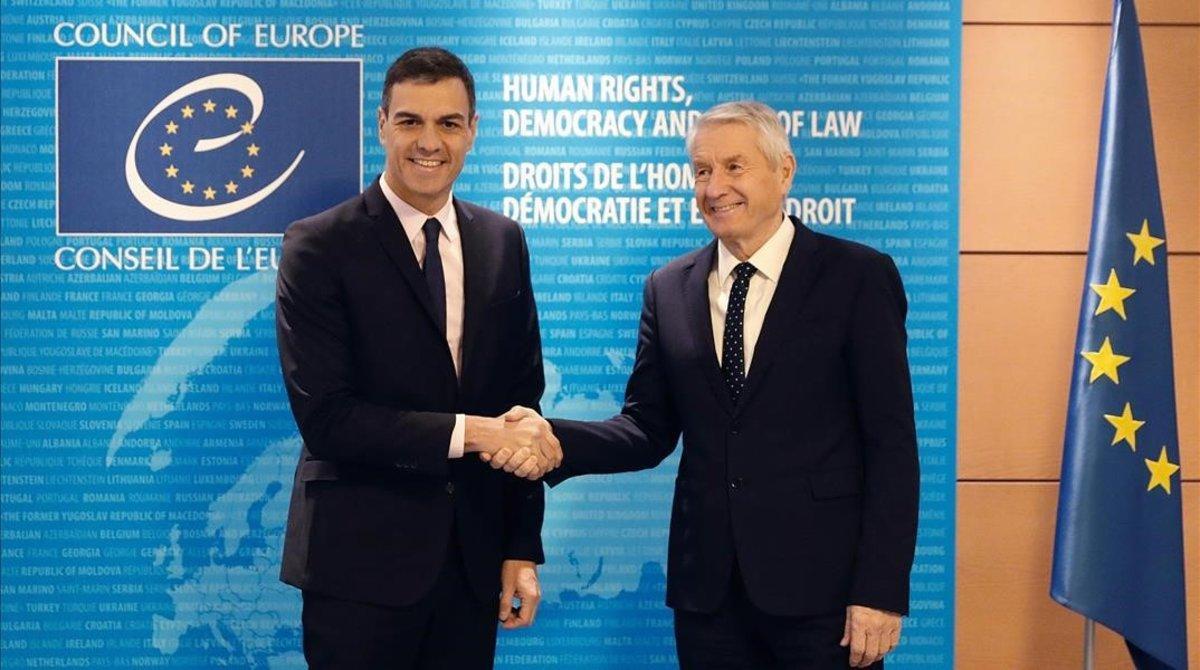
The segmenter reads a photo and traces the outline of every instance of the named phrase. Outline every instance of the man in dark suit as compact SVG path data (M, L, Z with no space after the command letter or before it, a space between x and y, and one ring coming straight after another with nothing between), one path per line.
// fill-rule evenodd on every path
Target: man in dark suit
M687 142L696 180L695 201L716 241L657 270L646 280L637 351L621 414L604 422L551 421L565 453L562 467L546 477L552 485L574 475L651 469L672 452L682 431L683 453L676 482L669 541L667 602L674 610L679 659L683 668L839 668L872 666L898 643L902 615L907 614L909 574L914 554L918 498L918 464L905 328L906 298L893 260L867 247L811 231L781 209L797 165L773 110L755 102L722 103L700 117ZM514 409L508 418L530 418L533 413Z
M556 441L535 421L509 422L494 417L517 403L536 407L545 386L527 248L519 225L501 215L452 197L451 191L476 132L474 84L470 72L457 57L440 48L407 51L387 70L377 128L387 158L383 175L361 194L329 210L293 224L286 232L277 288L277 332L284 381L304 444L294 479L281 579L303 590L304 652L312 668L492 668L498 614L506 628L532 624L540 595L535 565L543 561L540 533L543 510L542 484L504 474L482 463L473 453L515 455L515 474L536 477L561 458Z

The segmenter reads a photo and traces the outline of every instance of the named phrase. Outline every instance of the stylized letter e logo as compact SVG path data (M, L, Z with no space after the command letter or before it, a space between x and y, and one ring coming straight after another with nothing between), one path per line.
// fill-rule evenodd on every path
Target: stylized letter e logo
M158 195L143 180L138 170L136 151L139 140L150 122L169 106L193 94L214 89L230 89L247 96L252 107L250 125L257 121L263 106L263 92L255 81L243 75L231 73L222 73L202 77L180 87L161 100L144 118L132 138L126 153L125 166L125 177L132 194L145 207L156 214L179 221L207 221L229 216L249 209L269 196L287 180L297 167L305 154L303 150L299 151L288 167L274 180L261 189L236 200L207 206L178 203ZM243 133L235 132L224 136L198 140L193 147L194 152L199 153L222 148L235 140Z

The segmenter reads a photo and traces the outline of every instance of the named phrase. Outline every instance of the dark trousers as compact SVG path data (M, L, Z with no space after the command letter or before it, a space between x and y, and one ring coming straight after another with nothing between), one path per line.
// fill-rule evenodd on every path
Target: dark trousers
M758 609L748 598L736 565L727 594L721 606L713 613L700 613L675 610L675 631L677 650L681 670L845 670L849 667L849 648L838 645L844 633L845 611L832 612L826 615L796 617L771 615ZM881 661L869 667L873 670L883 670Z
M457 542L452 540L441 572L431 592L414 604L398 608L343 600L307 591L303 591L303 645L306 661L312 670L490 670L493 666L497 629L499 593L494 601L480 602L470 587Z

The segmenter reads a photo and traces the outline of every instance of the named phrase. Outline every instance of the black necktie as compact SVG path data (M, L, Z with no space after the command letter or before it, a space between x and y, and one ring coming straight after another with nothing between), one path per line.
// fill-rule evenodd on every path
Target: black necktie
M441 226L440 222L435 218L428 218L423 226L423 230L425 238L425 249L423 271L432 301L435 320L442 334L446 334L446 297L444 273L438 245Z
M756 271L755 267L747 262L741 262L734 269L736 276L730 295L725 318L722 354L722 374L733 401L736 405L745 384L744 353L744 311L750 280Z

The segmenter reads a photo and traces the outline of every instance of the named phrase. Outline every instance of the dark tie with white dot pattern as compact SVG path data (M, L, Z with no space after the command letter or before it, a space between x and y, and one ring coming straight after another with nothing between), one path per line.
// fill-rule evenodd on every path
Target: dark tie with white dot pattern
M756 268L748 262L741 262L734 269L736 277L732 287L726 312L724 329L722 353L722 374L734 404L738 401L745 382L744 349L744 309L751 277L755 274Z

